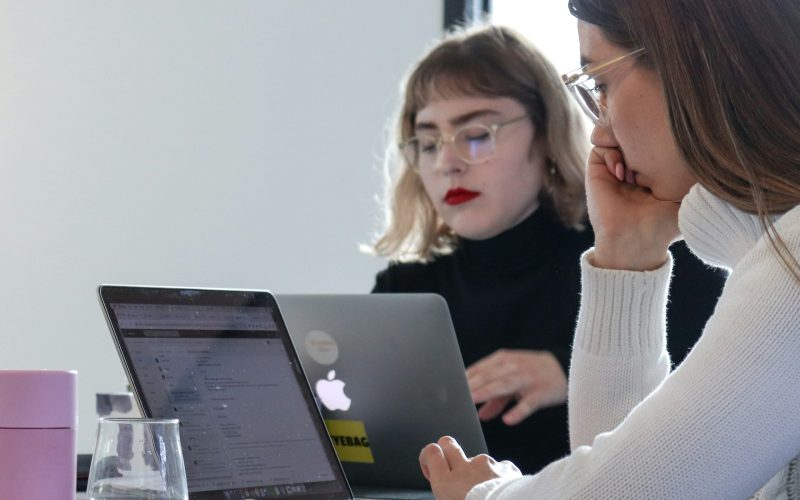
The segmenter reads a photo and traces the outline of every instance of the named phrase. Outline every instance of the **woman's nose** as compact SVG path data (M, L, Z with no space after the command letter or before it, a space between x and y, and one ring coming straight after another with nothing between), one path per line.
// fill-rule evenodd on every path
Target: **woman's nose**
M442 143L438 156L437 163L437 169L447 174L462 173L466 168L466 163L460 157L456 151L455 144L451 141L446 141Z
M596 146L607 147L617 147L619 146L610 126L595 125L590 137L591 143Z

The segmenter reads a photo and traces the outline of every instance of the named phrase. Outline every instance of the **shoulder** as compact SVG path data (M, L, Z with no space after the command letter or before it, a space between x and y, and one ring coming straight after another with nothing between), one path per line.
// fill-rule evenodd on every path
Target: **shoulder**
M383 270L377 273L373 293L408 293L429 291L438 280L444 266L451 259L451 255L441 256L429 262L392 262Z
M756 296L767 296L777 302L790 301L800 308L800 284L790 271L765 232L756 244L732 269L725 289L731 295L739 294L751 301ZM800 205L774 219L773 223L775 230L781 241L794 259L800 259Z
M800 245L800 204L778 218L775 225L780 234L786 233L789 238L789 243L793 246L793 250L797 250Z
M778 216L773 216L772 223L775 233L780 241L792 255L796 259L800 259L800 204L792 209ZM767 231L763 231L761 237L747 257L751 257L745 261L751 265L756 261L764 260L766 254L775 255L776 251Z

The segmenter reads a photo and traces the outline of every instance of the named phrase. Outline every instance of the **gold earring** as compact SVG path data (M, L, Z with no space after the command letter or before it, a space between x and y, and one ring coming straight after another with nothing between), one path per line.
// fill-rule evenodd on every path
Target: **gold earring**
M551 177L556 177L557 173L557 164L554 160L550 158L546 158L546 164L548 172Z

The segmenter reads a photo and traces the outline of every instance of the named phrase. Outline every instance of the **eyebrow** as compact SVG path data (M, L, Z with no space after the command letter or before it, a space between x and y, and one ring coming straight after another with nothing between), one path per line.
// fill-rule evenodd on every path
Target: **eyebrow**
M498 111L487 109L484 109L471 112L452 118L448 123L452 126L457 126L462 125L478 117L481 117L487 115L500 115ZM424 130L437 130L438 128L434 122L417 122L414 127L415 131Z

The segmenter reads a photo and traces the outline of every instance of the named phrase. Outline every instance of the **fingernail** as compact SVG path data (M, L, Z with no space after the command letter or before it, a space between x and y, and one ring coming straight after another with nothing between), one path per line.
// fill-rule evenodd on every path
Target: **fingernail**
M627 170L626 171L626 182L633 184L635 183L634 179L634 175L632 171L629 169Z

